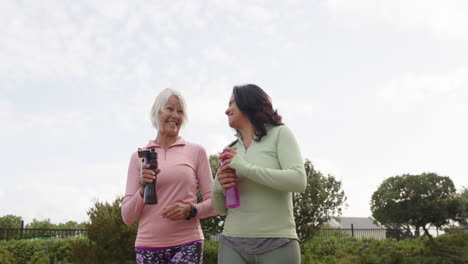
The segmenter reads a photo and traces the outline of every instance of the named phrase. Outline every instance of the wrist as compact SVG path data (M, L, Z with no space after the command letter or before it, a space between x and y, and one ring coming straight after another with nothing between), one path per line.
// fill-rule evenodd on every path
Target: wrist
M190 204L188 218L187 216L186 220L189 220L196 217L198 215L198 211L196 207L192 204Z

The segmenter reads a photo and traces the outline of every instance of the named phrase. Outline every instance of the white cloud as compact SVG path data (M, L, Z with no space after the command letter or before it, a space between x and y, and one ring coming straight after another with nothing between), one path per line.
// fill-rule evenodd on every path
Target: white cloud
M163 39L163 41L167 48L168 48L172 50L177 49L178 45L178 41L175 39L171 37L167 36L166 35Z
M14 19L4 21L6 32L2 37L0 44L0 70L6 74L7 78L9 73L19 74L22 80L48 80L78 78L87 80L92 79L101 84L100 89L111 89L116 86L111 82L133 74L133 70L139 73L134 77L140 79L143 62L149 63L152 57L144 55L158 55L160 43L154 41L154 37L149 39L144 33L133 36L131 31L122 30L108 19L124 19L126 11L126 1L121 1L117 3L104 3L85 6L80 6L84 9L88 8L103 11L97 16L86 13L82 10L77 11L65 5L45 4L44 8L51 12L51 16L33 9L22 8L19 3L11 4ZM135 57L126 57L127 53L134 49L142 50L142 55ZM171 48L178 47L175 39L166 39L165 43ZM139 24L142 19L133 18L130 23ZM137 65L134 70L132 62ZM75 19L77 15L81 19ZM147 14L153 16L158 14Z
M186 138L205 147L213 155L234 138L233 131L228 126L224 113L233 85L252 82L264 87L272 97L275 106L298 138L305 157L311 158L321 172L330 172L344 181L345 187L351 189L353 212L367 214L367 195L351 182L377 185L382 176L391 176L395 167L408 171L421 168L450 168L462 184L464 172L462 149L466 149L466 127L459 124L467 117L467 66L463 59L466 53L454 38L466 39L466 4L450 0L442 2L430 1L328 1L328 8L338 23L390 34L387 45L393 47L395 36L395 54L402 55L386 64L377 53L375 60L364 59L355 65L356 58L367 57L368 38L366 34L349 34L330 20L319 1L272 1L258 0L243 2L227 0L210 2L179 0L137 1L117 1L31 2L3 1L0 10L0 121L5 128L1 132L2 157L10 158L12 150L29 147L45 152L53 152L71 139L79 139L72 154L80 165L38 168L37 180L23 179L40 186L41 190L27 189L36 196L45 195L44 199L33 202L35 208L21 209L21 216L33 215L37 218L72 216L75 211L83 215L91 203L89 198L111 199L123 192L121 182L125 180L128 153L156 134L149 121L149 110L157 93L165 87L172 87L182 92L188 102L189 124L181 133ZM15 170L23 164L11 157L1 172L3 184L5 176L22 178L25 174ZM424 54L410 58L420 43L424 44L427 32L443 39L424 47ZM96 147L113 150L114 156L100 160L104 164L96 165ZM71 208L61 205L57 197L70 195L76 198ZM438 158L428 154L428 139L442 154ZM407 51L402 46L407 35L417 43ZM40 158L60 163L67 159L49 155ZM12 193L5 188L0 188L0 198L10 197ZM90 175L101 177L96 180L73 181ZM53 197L41 191L56 189ZM412 128L410 132L399 129L406 125ZM449 48L453 57L442 54ZM13 203L7 205L12 211L17 206ZM396 79L379 86L380 81ZM376 60L385 64L376 68ZM434 61L433 67L428 67L427 61ZM25 201L18 208L28 208ZM414 160L409 156L418 156L422 160ZM76 101L67 104L72 95ZM34 100L40 94L42 101ZM16 191L25 191L19 185ZM427 59L420 65L422 56ZM401 30L404 34L392 34Z
M251 18L252 22L257 22L254 24L269 24L274 21L274 19L278 16L273 11L264 7L258 6L247 6L247 7L244 12L245 12L245 16Z
M205 14L201 2L197 1L162 1L146 3L143 11L145 16L155 30L162 33L174 33L182 28L201 29L205 27L208 23L206 19L208 13Z
M145 62L140 62L135 68L135 75L136 73L135 79L137 80L141 80L145 81L149 80L151 76L153 73L152 67Z
M86 213L88 209L92 207L94 199L111 202L118 196L123 196L125 192L126 177L126 173L128 166L128 160L105 163L102 162L90 165L75 164L75 166L63 167L63 164L53 164L53 161L49 161L52 166L46 170L35 169L33 177L6 178L2 180L5 185L9 186L9 189L2 190L3 196L16 201L15 203L2 203L0 211L5 212L10 212L15 215L24 216L27 223L31 221L31 215L40 220L50 218L52 222L57 223L65 222L70 220L77 221L85 221L88 219Z
M197 29L201 29L205 27L208 23L207 19L207 15L210 12L205 12L206 8L202 8L203 2L201 1L183 1L183 5L180 8L176 14L179 18L178 20L186 27L192 27Z
M0 54L3 58L0 63L0 68L13 72L21 72L25 73L27 78L42 79L51 79L57 76L70 75L70 72L75 73L83 72L82 67L77 67L76 63L69 63L72 59L67 51L69 47L77 44L76 42L66 38L70 29L76 29L69 25L69 21L57 20L51 18L47 19L40 14L36 14L30 17L18 7L15 14L16 19L11 22L7 27L7 34L2 36L3 40L0 45L2 52ZM75 30L69 33L76 35L80 35Z
M278 109L279 113L289 120L294 121L309 122L320 117L324 117L327 113L331 112L330 105L324 104L306 102L302 102L299 97L297 101L292 101L288 98L283 98L279 97L274 101L276 102L274 106Z
M381 99L394 106L396 111L405 111L409 107L417 107L417 105L426 104L433 107L437 105L443 105L447 107L454 107L452 106L462 107L464 113L468 113L468 107L466 103L468 100L468 68L461 68L451 72L432 74L420 74L408 73L401 79L392 81L384 86L380 91L379 95Z
M393 1L377 0L358 0L354 1L338 0L328 0L327 5L331 13L336 19L344 24L356 27L378 27L383 24L392 26L401 31L412 31L419 30L432 32L435 36L440 37L450 36L462 40L468 41L468 18L465 13L468 13L468 2L461 0L397 0Z
M128 13L128 9L129 11L132 2L129 2L125 0L100 1L97 1L90 0L86 1L86 6L93 9L100 14L106 18L110 19L119 20L123 20L126 16Z
M22 112L8 102L0 102L0 109L2 110L0 116L0 122L6 127L1 131L2 136L1 141L6 142L11 142L11 140L20 138L25 139L33 137L35 141L44 144L60 141L61 142L71 138L79 138L88 136L90 125L90 117L82 113L76 112Z
M215 47L213 48L205 49L203 52L204 57L209 60L212 61L217 64L221 64L225 63L228 64L232 62L232 58L231 57L223 48L219 47Z
M138 31L143 25L145 17L141 16L139 12L141 10L135 10L132 12L130 12L126 22L125 29L126 27L127 32L132 33L134 33Z

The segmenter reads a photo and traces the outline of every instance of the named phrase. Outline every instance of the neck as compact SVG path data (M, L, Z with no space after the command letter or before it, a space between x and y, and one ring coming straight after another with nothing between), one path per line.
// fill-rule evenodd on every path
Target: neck
M155 143L159 145L163 148L166 149L171 145L177 141L178 137L178 135L173 136L169 136L162 134L158 133L156 140L155 138Z
M250 123L247 123L249 124L239 129L239 131L242 137L242 141L243 141L246 148L248 148L250 145L253 139L255 134L255 130L254 126Z

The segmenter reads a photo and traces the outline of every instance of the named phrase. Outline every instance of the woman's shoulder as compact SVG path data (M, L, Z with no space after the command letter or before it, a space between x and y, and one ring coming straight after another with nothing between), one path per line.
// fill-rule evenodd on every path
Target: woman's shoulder
M192 142L185 140L185 145L188 150L196 152L201 152L206 153L206 149L200 144Z
M290 128L283 124L281 125L268 125L267 128L267 133L270 134L277 136L278 135L285 132L287 133L291 133Z
M270 125L267 129L267 135L260 141L262 141L268 144L275 142L278 142L278 140L282 140L284 138L294 138L294 134L292 132L289 127L283 124L284 125L280 125L274 126Z
M147 144L144 146L136 148L134 152L132 152L131 157L131 159L139 159L138 155L138 151L141 150L147 150L152 148L156 148L157 146L154 140L149 140Z

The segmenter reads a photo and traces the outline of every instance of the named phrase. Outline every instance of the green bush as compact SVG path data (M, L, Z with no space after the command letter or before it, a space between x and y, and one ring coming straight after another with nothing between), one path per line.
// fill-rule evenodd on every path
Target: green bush
M14 264L43 263L41 262L48 263L61 264L70 263L71 259L76 253L73 251L76 245L89 243L88 239L84 238L69 238L65 239L43 240L18 240L0 241L0 247L6 250L14 259Z
M427 238L397 241L391 240L382 240L328 237L326 238L316 238L301 244L302 263L333 264L358 263L365 264L378 264L382 263L395 264L455 264L468 263L468 233L457 233L459 234L442 235L435 239L436 245L432 244Z
M458 233L442 235L436 238L434 245L426 238L403 240L399 242L392 240L359 239L348 237L337 237L315 238L307 242L301 243L302 263L307 264L311 263L318 264L344 264L348 263L373 264L468 264L468 233ZM98 248L94 242L84 238L70 238L66 239L46 240L20 240L0 241L0 264L43 264L89 264L112 263L135 263L134 259L110 260L103 262L97 252ZM218 241L206 240L204 245L203 264L217 264ZM100 252L101 256L108 253ZM134 250L132 245L130 250Z
M461 263L468 263L468 232L448 234L442 235L436 238L434 244L432 244L428 241L425 241L426 247L430 250L433 255L439 256L443 258L448 258Z
M14 259L12 255L5 249L0 247L0 264L12 264L14 263Z
M96 248L93 242L89 241L89 239L78 239L70 241L71 251L69 257L70 262L76 264L97 264L96 249Z
M27 263L30 264L50 264L50 260L51 261L49 257L45 251L37 251L39 252L35 252L31 258L31 260Z
M38 251L44 250L44 241L36 240L38 241L20 240L11 240L5 241L0 242L0 247L4 248L14 257L17 264L27 264L31 259L35 252Z
M121 215L121 198L117 198L112 204L107 203L95 202L94 207L88 210L88 214L90 218L90 222L85 225L88 232L88 238L93 244L96 259L98 264L115 263L135 262L135 258L134 245L136 237L138 223L134 223L131 225L126 225L123 221Z
M205 240L204 244L203 257L203 263L206 264L217 264L217 255L219 242L212 240Z

